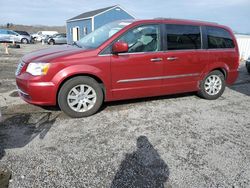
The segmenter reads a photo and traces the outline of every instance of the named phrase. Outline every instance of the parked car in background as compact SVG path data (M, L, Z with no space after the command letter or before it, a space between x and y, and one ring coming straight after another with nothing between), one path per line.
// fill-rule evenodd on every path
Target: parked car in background
M239 55L237 43L232 30L227 27L215 23L173 19L157 19L153 20L146 20L116 21L103 26L87 35L74 44L55 47L31 53L21 59L16 72L16 83L20 95L26 102L38 105L59 105L60 109L72 117L85 117L96 113L104 101L110 101L155 96L196 91L201 97L210 100L217 99L223 94L226 84L233 84L238 77Z
M18 43L22 43L26 44L31 42L31 37L27 35L20 34L14 31L5 29L0 29L0 42L13 42L13 41Z
M249 74L250 74L250 56L246 61L246 67Z
M47 37L45 40L45 42L51 45L60 44L66 44L67 42L66 34L64 33L59 33L61 34L56 34L52 36Z
M20 31L16 30L14 31L18 33L18 34L30 37L30 43L33 43L34 41L33 37L31 37L31 36L28 32L24 31Z
M41 42L43 37L43 36L47 35L51 36L58 33L57 31L39 31L36 33L32 34L32 36L34 39L35 40Z

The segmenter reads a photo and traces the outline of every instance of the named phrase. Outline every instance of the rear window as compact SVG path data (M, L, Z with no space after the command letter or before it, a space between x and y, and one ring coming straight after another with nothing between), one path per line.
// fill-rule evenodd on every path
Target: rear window
M222 28L212 27L207 27L208 46L209 49L228 48L234 48L235 46L232 37L228 31Z
M178 50L197 49L201 49L201 40L200 27L198 26L184 25L180 25L168 24L166 25L167 35L167 42L168 50Z
M14 31L22 35L30 35L25 31Z

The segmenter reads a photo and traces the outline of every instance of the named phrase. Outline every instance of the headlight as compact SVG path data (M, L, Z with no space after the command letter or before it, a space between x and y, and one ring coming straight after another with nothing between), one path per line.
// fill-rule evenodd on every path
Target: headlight
M27 66L26 72L27 72L34 76L46 75L48 71L50 65L49 63L37 62L35 63L34 61L33 63L29 63L28 68Z

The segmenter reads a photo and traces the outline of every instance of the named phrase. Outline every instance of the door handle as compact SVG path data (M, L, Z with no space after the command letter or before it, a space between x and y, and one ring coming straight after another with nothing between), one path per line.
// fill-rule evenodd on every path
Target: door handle
M178 59L178 57L168 57L167 60L169 61L173 61Z
M149 61L154 62L158 62L163 61L163 58L153 58Z

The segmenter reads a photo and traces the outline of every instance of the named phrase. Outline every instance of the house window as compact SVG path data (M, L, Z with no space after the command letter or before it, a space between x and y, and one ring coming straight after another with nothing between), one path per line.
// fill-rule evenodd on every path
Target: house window
M86 35L87 35L87 27L83 27L83 34Z

